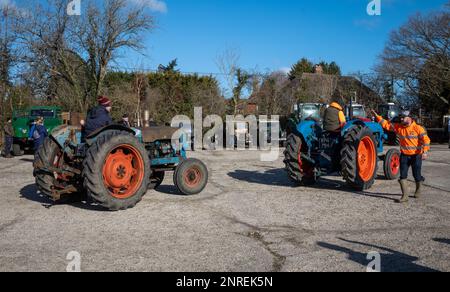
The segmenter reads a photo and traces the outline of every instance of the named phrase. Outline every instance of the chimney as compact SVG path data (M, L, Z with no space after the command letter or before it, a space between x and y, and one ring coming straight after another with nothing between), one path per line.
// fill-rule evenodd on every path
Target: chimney
M323 74L323 67L319 64L318 64L314 66L314 73L317 74Z

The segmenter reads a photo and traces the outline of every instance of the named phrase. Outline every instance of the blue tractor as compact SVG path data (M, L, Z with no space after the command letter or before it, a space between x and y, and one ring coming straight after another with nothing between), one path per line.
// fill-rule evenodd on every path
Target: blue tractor
M360 191L367 190L373 186L377 173L378 160L380 156L384 161L384 171L387 179L397 179L399 175L400 161L400 152L393 148L383 157L383 142L386 137L382 127L377 123L364 119L351 119L339 133L332 133L325 131L315 119L307 119L299 122L288 138L284 161L289 177L296 182L305 185L311 185L317 182L319 177L333 173L340 172L347 183L354 189Z
M83 137L80 129L75 127L63 126L53 131L52 135L46 139L35 156L34 167L34 174L39 190L56 202L65 201L69 198L77 195L84 194L101 206L112 211L124 210L135 206L150 189L155 189L163 182L166 172L174 171L174 184L181 194L188 195L194 195L199 193L206 187L208 179L207 167L200 161L196 159L186 159L186 144L181 134L180 143L172 144L172 138L179 129L167 127L154 127L139 129L132 129L116 125L111 125L101 129L87 137Z

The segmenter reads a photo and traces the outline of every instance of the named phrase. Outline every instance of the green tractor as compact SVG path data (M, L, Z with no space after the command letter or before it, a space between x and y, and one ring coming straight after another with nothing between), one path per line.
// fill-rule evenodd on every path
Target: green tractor
M14 131L13 152L14 156L19 156L24 155L25 151L33 150L33 142L31 128L35 120L39 117L44 117L44 125L49 133L50 133L56 128L62 125L63 121L61 117L61 110L59 107L49 106L34 106L24 110L17 110L13 112L13 116L12 123Z

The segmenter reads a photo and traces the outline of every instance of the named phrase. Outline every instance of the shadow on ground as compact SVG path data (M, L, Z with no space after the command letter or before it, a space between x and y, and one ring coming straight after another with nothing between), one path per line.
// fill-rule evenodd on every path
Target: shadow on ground
M229 176L234 179L250 183L257 184L272 186L295 187L295 183L290 180L286 173L284 169L271 169L264 172L258 172L242 170L237 170L228 173L228 177Z
M354 241L347 240L339 237L340 241L356 245L360 245L371 248L374 251L380 252L381 260L381 272L438 272L440 271L415 263L420 258L397 251L387 248L370 244ZM346 247L341 246L324 242L318 242L317 245L323 248L347 254L347 259L361 265L366 268L373 259L367 259L368 254L355 251Z
M445 244L450 245L450 239L442 238L434 238L433 241Z
M183 197L184 195L179 192L177 188L173 185L162 185L158 187L154 190L157 192L173 196L178 196Z
M21 197L26 199L40 204L44 207L48 209L54 206L59 205L69 205L78 208L93 211L109 211L95 203L87 199L86 196L82 196L78 194L71 195L60 202L55 203L49 198L41 193L38 189L35 184L31 184L21 188L20 193ZM184 195L180 194L175 186L171 185L160 185L155 191L169 195L174 196L178 196L183 197Z
M74 207L91 211L98 211L102 212L107 210L96 204L89 201L81 196L76 194L64 199L60 202L56 203L54 202L46 196L41 193L38 189L35 184L31 184L21 188L20 193L21 197L26 199L40 204L44 207L48 209L54 206L61 205L69 205Z
M227 173L231 178L249 183L272 186L293 187L291 188L299 187L299 185L291 180L286 173L285 169L271 169L264 172L249 171L243 170L237 170ZM307 186L309 188L323 190L334 190L346 192L379 199L383 199L392 201L396 201L396 198L401 196L400 191L394 193L376 193L364 191L356 191L348 186L344 181L328 179L322 176L315 185Z

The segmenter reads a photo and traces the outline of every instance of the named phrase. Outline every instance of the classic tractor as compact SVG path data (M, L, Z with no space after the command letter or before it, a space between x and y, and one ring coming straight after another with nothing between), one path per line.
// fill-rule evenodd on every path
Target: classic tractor
M350 104L345 106L345 116L348 117L353 117L362 119L366 119L367 117L367 113L364 105L359 104L355 103L350 103Z
M56 202L64 201L73 196L85 194L101 206L112 211L123 210L134 207L150 189L155 189L163 182L166 172L174 170L174 183L180 194L191 195L199 194L206 187L208 179L208 172L206 166L199 160L186 158L186 145L181 137L179 145L173 145L172 136L179 129L166 127L155 127L139 129L131 129L116 125L111 125L97 131L84 139L81 130L75 127L64 126L55 130L51 136L47 138L36 155L34 166L34 173L37 185L40 191Z
M317 182L319 177L337 172L341 173L348 184L356 190L361 191L371 188L377 175L377 168L379 156L384 160L384 170L386 178L392 180L398 178L400 166L400 152L395 149L388 151L386 155L382 158L383 148L383 141L386 137L382 128L379 124L362 119L353 119L347 123L340 133L331 133L323 130L321 126L315 120L304 120L299 123L294 131L288 138L284 161L289 177L296 182L305 185L311 185Z

